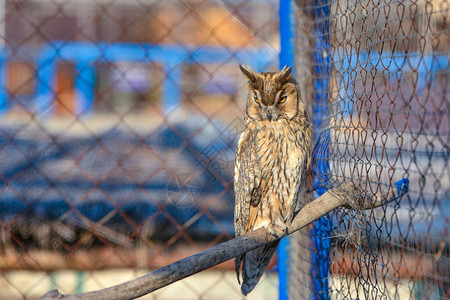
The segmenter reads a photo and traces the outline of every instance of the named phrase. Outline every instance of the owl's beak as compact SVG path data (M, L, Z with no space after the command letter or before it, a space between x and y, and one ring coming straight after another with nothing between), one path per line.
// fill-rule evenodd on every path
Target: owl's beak
M269 108L267 111L267 119L270 121L272 121L272 112Z

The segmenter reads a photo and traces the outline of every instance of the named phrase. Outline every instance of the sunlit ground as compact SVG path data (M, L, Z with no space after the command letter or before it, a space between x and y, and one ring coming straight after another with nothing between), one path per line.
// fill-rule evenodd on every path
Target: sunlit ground
M51 276L43 272L15 271L5 272L3 277L0 277L0 299L21 299L25 298L30 299L38 298L50 290L58 288L60 292L65 294L91 291L103 288L124 282L145 274L145 272L138 272L128 269L110 269L99 271L90 272L80 271L61 271L50 274ZM244 298L240 293L239 288L234 271L206 271L192 276L141 298L139 299L179 299L183 300L194 299L240 299ZM257 287L246 299L278 299L278 278L275 272L263 277Z

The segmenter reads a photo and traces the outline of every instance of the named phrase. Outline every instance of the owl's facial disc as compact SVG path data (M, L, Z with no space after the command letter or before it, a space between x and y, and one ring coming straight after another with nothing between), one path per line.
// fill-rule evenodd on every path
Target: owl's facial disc
M249 92L247 100L246 115L251 119L255 121L263 121L276 122L280 120L289 120L295 117L298 111L298 100L295 79L291 78L291 69L287 67L279 72L270 72L256 73L247 66L240 66L241 70L248 80L247 88Z

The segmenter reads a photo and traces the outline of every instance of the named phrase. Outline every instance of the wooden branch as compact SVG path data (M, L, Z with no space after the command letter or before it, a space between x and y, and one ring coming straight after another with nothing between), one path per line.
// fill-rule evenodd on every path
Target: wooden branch
M57 299L130 299L142 296L180 280L264 245L277 239L264 228L254 231L218 245L154 271L136 279L107 288L82 294L62 295L56 290L52 290L39 299ZM399 197L406 193L408 189L408 179L403 179L396 183L388 194L389 198L385 199L379 195L364 199L363 193L349 184L332 189L310 203L306 204L295 217L289 229L290 234L308 225L338 207L344 206L355 209L372 209L378 207Z

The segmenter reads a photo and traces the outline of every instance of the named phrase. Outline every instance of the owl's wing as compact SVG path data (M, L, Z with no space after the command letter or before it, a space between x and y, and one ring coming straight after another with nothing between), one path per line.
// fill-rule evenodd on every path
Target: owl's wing
M245 229L250 225L262 196L260 185L261 181L261 176L256 154L254 136L248 132L244 132L240 137L236 153L235 164L234 191L235 189L235 232L237 237L249 230Z
M260 184L261 180L261 176L255 150L255 145L254 136L249 132L245 132L241 134L238 144L235 161L235 175L234 179L235 201L234 221L235 225L235 235L237 237L247 232L249 227L257 216L258 205L261 200L262 194ZM240 267L243 257L244 256L235 257L235 268L238 280L240 283Z

